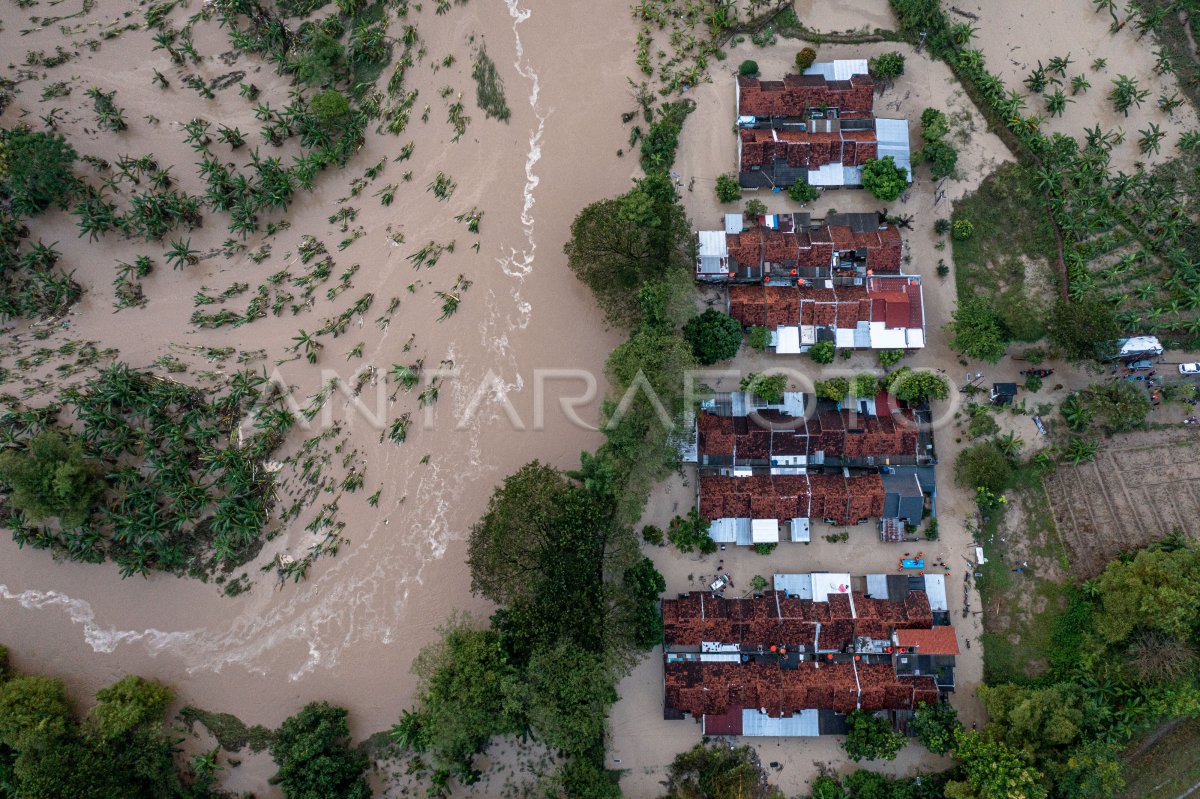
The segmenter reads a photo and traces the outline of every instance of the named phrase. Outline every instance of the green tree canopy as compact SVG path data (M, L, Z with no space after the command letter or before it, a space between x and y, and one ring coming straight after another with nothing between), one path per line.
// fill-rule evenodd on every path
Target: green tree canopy
M741 379L740 386L741 390L754 394L769 404L777 404L783 401L783 396L787 387L787 375L779 374L768 375L755 372L751 372Z
M340 132L349 122L353 114L353 110L347 98L337 89L329 88L311 97L309 108L315 114L319 126L326 132L331 134Z
M698 744L691 749L676 756L668 771L666 799L768 799L770 790L755 753L749 746L732 748L722 745L707 746Z
M845 716L848 730L843 746L848 756L855 762L865 759L870 760L893 760L906 743L906 737L902 734L894 731L890 720L862 710L858 708Z
M816 396L822 398L835 402L842 402L846 397L850 389L850 381L843 377L836 377L826 380L815 381L814 388Z
M1015 475L1012 463L995 442L989 440L975 444L962 450L955 461L955 478L960 486L969 490L984 488L995 494L1000 494L1011 485Z
M884 158L869 160L862 166L862 178L864 188L876 198L886 202L895 201L907 187L908 172L904 167L898 166L892 156L885 156Z
M672 272L690 273L692 253L690 227L670 178L663 174L651 174L636 183L633 189L618 198L601 200L584 208L573 222L570 239L564 247L569 266L592 291L610 323L630 326L638 315L637 291L646 281L660 279Z
M15 677L0 686L0 743L14 749L21 749L27 738L33 735L56 737L65 734L71 725L71 712L63 680L37 675Z
M709 365L732 358L736 355L742 340L742 328L740 323L727 314L708 308L702 313L694 316L683 326L683 334L691 346L697 362L703 365Z
M1097 424L1108 434L1127 432L1144 426L1146 417L1152 408L1148 394L1143 387L1126 380L1119 380L1114 382L1095 384L1086 391L1087 406L1095 415Z
M11 502L33 522L40 522L56 516L64 528L78 527L87 520L104 492L104 481L98 466L84 458L81 442L69 442L55 432L47 430L32 437L24 451L9 451L0 456L0 478L12 487Z
M945 792L946 799L1033 799L1045 799L1047 792L1042 783L1042 774L1030 764L1027 757L1020 751L975 732L965 732L961 730L956 733L954 755L961 765L961 778L947 784Z
M888 51L868 60L868 70L871 76L880 80L891 81L903 74L905 66L905 57L899 51Z
M367 756L350 747L346 710L326 703L310 703L298 714L287 719L275 734L270 751L279 769L273 781L280 786L285 799L327 799L334 796L350 799L370 799L371 791L364 777L368 764Z
M1137 627L1156 629L1184 640L1191 638L1200 622L1200 553L1189 548L1173 551L1154 549L1141 550L1130 562L1111 561L1097 583L1104 612L1095 617L1095 626L1108 641L1117 642L1126 640Z
M1049 322L1049 338L1068 358L1081 360L1095 358L1101 350L1121 335L1121 327L1110 303L1094 300L1087 300L1082 302L1061 301L1055 304Z
M954 733L962 727L958 720L957 713L949 702L939 702L933 705L922 703L915 712L912 727L917 738L927 749L936 754L943 754L949 751L954 743Z
M53 205L65 208L76 183L71 167L77 157L76 150L59 134L36 131L20 125L10 130L0 130L0 196L10 199L12 209L17 216L34 216Z
M584 753L591 748L603 743L609 709L618 698L608 666L592 653L581 650L569 642L563 641L534 655L529 664L530 694L529 717L532 727L551 746L570 753Z
M989 737L1002 742L1014 751L1023 751L1036 763L1066 749L1078 741L1084 729L1086 699L1082 689L1075 684L1060 683L1049 686L1033 688L1011 684L981 685L978 690L979 697L989 715L989 722L985 732Z
M835 346L833 342L829 341L819 341L812 345L809 349L808 353L814 362L821 364L829 364L833 362L835 355Z
M969 357L994 363L1004 356L1007 345L1007 336L994 312L986 300L979 297L972 297L960 303L953 313L948 329L951 335L950 345Z
M932 400L946 400L950 393L950 385L945 378L931 371L915 371L908 367L901 367L890 374L887 379L888 391L902 401L920 404Z

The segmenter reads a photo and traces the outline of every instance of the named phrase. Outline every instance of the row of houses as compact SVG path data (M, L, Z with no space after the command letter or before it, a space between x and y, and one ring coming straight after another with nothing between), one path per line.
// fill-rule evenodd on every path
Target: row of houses
M703 735L772 736L811 736L846 733L845 714L857 710L887 714L901 730L921 703L934 704L954 688L954 666L959 647L949 616L944 575L909 576L876 574L853 578L847 573L775 574L771 591L728 600L718 592L691 592L663 601L665 719L691 718L701 724Z
M749 393L718 394L701 403L695 419L695 436L683 459L697 465L696 498L699 515L710 523L709 536L719 543L741 545L810 542L813 521L839 526L864 524L876 520L882 541L899 542L911 536L927 514L935 513L936 491L934 468L936 457L928 408L910 408L882 393L873 398L860 398L850 407L797 392L785 392L782 402L772 405Z
M911 157L908 120L875 117L873 106L875 82L868 72L867 59L852 59L814 64L802 74L787 75L780 81L766 81L750 76L738 76L736 86L739 184L745 188L786 188L797 182L828 188L862 186L862 168L868 161L890 156L911 175Z

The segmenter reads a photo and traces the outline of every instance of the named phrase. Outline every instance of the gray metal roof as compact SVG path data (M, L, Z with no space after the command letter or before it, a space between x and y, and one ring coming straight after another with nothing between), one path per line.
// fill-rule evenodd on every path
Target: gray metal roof
M822 62L814 63L804 71L804 75L821 75L827 80L849 80L853 75L868 74L868 59L841 59L830 62Z
M820 735L818 711L814 709L802 710L789 717L773 718L755 709L742 709L742 736L771 737L796 736L813 737Z

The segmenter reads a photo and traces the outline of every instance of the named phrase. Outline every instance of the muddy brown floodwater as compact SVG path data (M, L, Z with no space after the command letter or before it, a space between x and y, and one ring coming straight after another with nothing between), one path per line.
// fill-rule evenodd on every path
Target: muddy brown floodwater
M315 191L297 198L266 262L212 255L185 272L166 269L158 252L165 247L110 235L96 244L77 237L73 218L53 211L37 221L33 234L57 245L87 294L46 346L72 338L96 339L136 367L189 346L267 349L269 370L301 328L312 330L368 290L377 296L371 311L340 338L327 338L316 367L295 359L277 368L303 404L332 373L349 380L360 363L385 371L395 362L451 360L461 377L445 382L430 430L416 423L402 447L380 439L380 426L406 410L421 420L414 393L380 401L366 388L363 410L338 393L330 407L367 463L365 488L339 502L349 542L336 557L318 559L305 581L278 588L256 568L281 552L302 556L312 539L303 529L308 513L270 542L249 570L256 581L250 594L224 599L213 585L170 577L120 579L116 567L54 562L47 552L19 550L7 534L0 537L0 642L12 648L16 666L63 676L80 698L130 672L174 685L183 701L237 715L248 723L277 724L312 699L347 705L356 738L388 727L413 700L412 658L455 608L486 615L490 607L470 595L466 535L501 478L535 457L567 469L600 440L599 433L574 424L559 410L558 397L584 394L585 380L553 376L544 382L545 419L536 430L537 369L578 369L597 376L596 397L604 392L603 362L620 335L606 328L590 297L566 267L562 251L573 215L588 202L626 190L638 167L635 158L616 156L626 136L618 114L634 105L625 77L632 73L633 25L626 2L564 3L547 0L476 0L437 17L431 3L415 17L428 56L408 78L421 93L408 130L399 137L373 135L345 170L322 175ZM179 125L196 116L258 133L251 106L231 88L206 101L184 87L166 56L143 30L129 31L22 85L2 124L58 106L67 112L59 126L81 152L109 158L154 152L191 194L202 191ZM305 232L324 240L340 269L359 263L353 289L304 316L269 316L242 327L200 331L188 323L193 293L244 281L253 286L295 261L296 244ZM287 82L244 55L230 68L217 57L231 48L213 21L196 27L196 45L204 59L192 69L208 79L243 68L276 106L286 102ZM411 141L416 145L411 162L393 164L354 201L365 235L342 253L335 250L342 233L325 220L364 169ZM499 67L512 115L507 124L487 119L474 103L470 52L482 41ZM114 264L145 251L161 264L145 282L148 307L111 313ZM48 50L64 40L55 27L21 37L27 16L48 11L5 4L0 44L10 62L26 49ZM94 84L116 93L131 126L124 134L96 133L85 89ZM471 122L461 142L451 144L442 85L462 94ZM457 314L442 323L433 290L447 290L460 272L473 282ZM431 239L458 243L433 269L415 273L406 256ZM190 233L192 247L206 253L227 238L222 217L207 214L204 228ZM103 0L86 20L140 19L145 10L132 3ZM415 173L387 209L369 195L409 168ZM456 215L473 207L484 211L477 254ZM451 200L439 203L424 189L440 170L458 182ZM394 295L402 302L386 332L370 321ZM71 95L41 102L43 86L70 79ZM154 68L174 77L166 92L150 86ZM586 421L598 417L598 397L578 408ZM430 69L449 52L458 58L453 68ZM392 245L387 226L404 231L406 244ZM368 507L366 496L382 488L378 508ZM427 124L418 118L425 103L433 107ZM346 359L361 341L362 361ZM156 127L141 120L145 112L161 119Z

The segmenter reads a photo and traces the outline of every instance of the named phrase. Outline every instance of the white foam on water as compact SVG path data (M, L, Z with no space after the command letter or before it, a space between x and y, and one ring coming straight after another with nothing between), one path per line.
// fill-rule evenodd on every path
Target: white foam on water
M0 598L17 602L25 609L37 610L61 608L72 623L83 626L85 642L97 653L111 653L119 644L138 641L146 641L155 649L179 645L194 636L192 632L166 632L155 629L139 631L126 631L102 627L96 620L92 606L84 600L76 599L58 591L42 591L28 590L20 592L12 592L7 585L0 584Z

